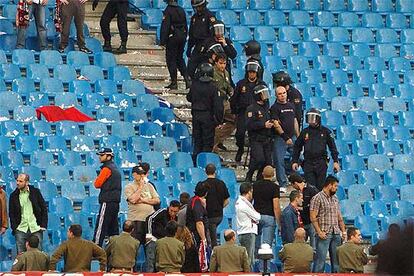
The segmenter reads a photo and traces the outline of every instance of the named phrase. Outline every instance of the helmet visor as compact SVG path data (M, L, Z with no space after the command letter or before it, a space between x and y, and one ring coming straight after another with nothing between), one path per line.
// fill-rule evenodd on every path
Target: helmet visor
M216 53L214 54L220 53L224 53L224 50L221 44L220 43L216 43L216 44L211 45L208 50L209 53Z
M321 116L319 116L321 115L315 112L308 112L306 115L306 122L309 124L319 124Z
M261 88L263 89L257 90L255 92L256 95L259 94L261 95L261 99L264 101L269 99L269 89L266 87Z
M258 63L254 62L248 62L246 65L246 71L249 72L256 72L256 74L259 70L260 66Z
M214 35L217 36L224 36L225 31L225 27L224 24L215 24L213 27Z

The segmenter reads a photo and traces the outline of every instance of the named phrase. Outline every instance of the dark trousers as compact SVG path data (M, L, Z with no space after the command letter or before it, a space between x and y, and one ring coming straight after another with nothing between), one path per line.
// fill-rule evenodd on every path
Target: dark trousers
M313 161L305 160L304 159L303 169L306 182L316 187L320 190L322 190L326 178L327 172L327 163L325 159L319 159L315 160L311 160Z
M183 77L187 77L187 73L186 66L183 56L184 48L186 41L185 39L177 38L173 36L168 41L166 48L166 61L171 80L171 81L176 82L177 80L177 67Z
M80 48L85 47L85 40L83 32L83 27L85 15L85 4L81 4L78 0L69 0L69 3L66 5L62 5L61 11L62 13L61 17L62 19L62 32L61 37L60 48L65 48L68 44L69 37L70 31L70 25L73 16L74 18L74 22L76 27L77 35L77 43Z
M195 159L199 152L211 152L213 148L214 144L215 128L215 124L209 111L203 111L201 112L192 112L192 125L193 129L192 131L194 147L193 154L193 158Z
M133 221L134 230L133 231L131 234L132 236L133 237L139 241L141 245L145 246L146 240L145 238L146 234L146 225L145 221Z
M107 3L100 20L100 24L102 35L105 41L111 41L110 27L110 23L115 16L117 16L117 24L120 36L122 42L126 42L128 39L127 16L128 9L129 3L128 1L111 1Z
M270 138L264 141L259 141L254 139L250 139L250 160L248 174L253 175L254 171L258 170L257 174L256 179L262 179L262 173L265 166L272 164L272 141Z
M193 79L195 78L195 73L198 66L200 64L204 62L208 62L205 57L201 54L202 42L200 42L194 46L191 56L188 60L188 66L187 71L189 76Z
M105 238L115 235L119 234L118 218L119 208L119 203L115 202L105 202L101 203L99 213L97 219L94 236L93 241L95 243L102 247L103 242Z
M237 145L239 149L244 149L245 143L246 129L245 116L244 112L240 113L239 113L236 118L236 131L235 135L236 141L236 145Z
M217 227L219 226L223 219L222 215L221 217L208 218L209 222L208 226L211 243L211 247L214 248L216 245L217 247Z

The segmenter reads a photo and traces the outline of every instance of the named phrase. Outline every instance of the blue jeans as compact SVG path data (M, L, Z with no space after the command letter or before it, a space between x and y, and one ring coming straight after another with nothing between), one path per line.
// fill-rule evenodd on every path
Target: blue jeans
M274 166L276 170L276 177L280 187L284 187L288 185L288 180L286 176L285 167L285 156L287 151L291 151L292 150L292 146L288 146L284 140L279 136L276 136L274 140L273 149L273 160Z
M39 244L38 249L42 251L43 232L42 230L32 233L28 230L29 231L25 233L21 231L17 230L15 232L16 247L17 249L17 254L19 254L26 251L26 242L31 235L33 235L37 236L39 240Z
M29 5L29 16L30 18L33 14L35 20L40 46L40 50L43 50L47 48L47 38L46 25L45 10L45 6L38 4L32 3L32 5ZM25 48L26 32L26 28L17 28L17 41L16 48Z
M311 247L312 247L315 252L316 250L316 243L315 234L316 236L315 230L312 224L312 223L304 225L305 232L307 233L306 234L309 238L310 239L310 243L309 243Z
M261 244L265 243L270 245L272 248L273 241L275 236L275 232L276 224L275 217L267 215L261 215L261 217L258 226L258 234L255 245L255 252L257 253L258 249L260 248Z
M254 253L255 247L256 235L252 233L247 233L249 234L242 234L238 235L239 242L241 246L245 247L247 251L249 262L250 260L250 267L251 271L252 271L254 263Z
M323 273L324 271L327 252L329 251L331 266L332 273L336 273L338 270L338 261L336 255L336 251L337 247L341 245L341 236L338 234L329 233L325 240L319 238L319 236L316 236L316 257L314 261L314 267L313 272L318 273Z
M156 260L156 242L154 241L152 241L145 245L146 263L146 272L151 273L156 272L156 266L155 268Z

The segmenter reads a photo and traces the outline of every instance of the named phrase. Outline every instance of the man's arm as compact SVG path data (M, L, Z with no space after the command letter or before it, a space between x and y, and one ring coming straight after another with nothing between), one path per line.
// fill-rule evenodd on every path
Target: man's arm
M206 240L205 232L204 223L201 221L197 221L196 224L196 229L199 235L201 240Z
M359 259L360 259L362 264L366 265L368 262L368 257L364 251L363 252L363 248L361 248L359 252L358 250L359 255Z
M161 24L160 35L160 45L165 47L169 38L171 26L171 20L170 16L168 12L164 11L163 14L163 19Z
M280 226L281 212L280 204L279 202L279 198L275 197L277 198L273 198L273 210L276 221L278 225L279 226Z
M303 132L302 131L295 142L293 149L292 162L293 163L298 163L299 161L300 154L303 148L304 142Z
M22 255L20 255L16 257L15 261L14 261L12 266L11 271L25 271L24 262L21 258Z
M105 181L110 177L112 173L110 169L106 167L104 167L100 172L94 183L95 188L101 188Z
M43 230L47 229L48 221L48 208L46 202L43 197L39 189L38 192L39 202L41 209L41 223L40 227L45 229L43 229Z
M340 208L339 203L338 204L338 220L339 226L341 230L342 235L341 235L344 240L346 239L346 229L344 221L339 208Z
M100 265L100 271L104 272L106 270L107 258L105 251L102 248L95 244L93 244L93 258L98 260Z
M296 137L299 137L300 133L299 125L297 120L295 117L294 122L294 132Z
M67 248L66 243L64 243L60 245L53 254L50 259L49 268L50 271L56 271L56 265L64 254L65 253Z

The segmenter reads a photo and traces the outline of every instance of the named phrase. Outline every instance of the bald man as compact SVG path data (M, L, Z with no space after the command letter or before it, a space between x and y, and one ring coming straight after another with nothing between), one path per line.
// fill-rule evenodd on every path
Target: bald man
M313 250L311 246L305 243L306 231L302 228L297 228L294 234L295 239L293 243L285 244L279 253L279 257L284 264L284 273L302 273L311 272L311 264L313 260Z
M234 230L229 229L224 231L224 238L226 242L222 245L214 247L210 262L210 272L225 272L229 273L238 272L250 272L250 265L248 257L246 248L236 244L236 234Z
M285 170L285 159L286 152L293 153L293 145L295 138L299 136L299 125L295 115L295 108L294 104L288 101L287 90L282 86L276 87L276 101L270 109L271 118L274 122L275 136L273 147L273 164L276 169L276 175L278 183L281 187L285 187L288 185L288 181Z

